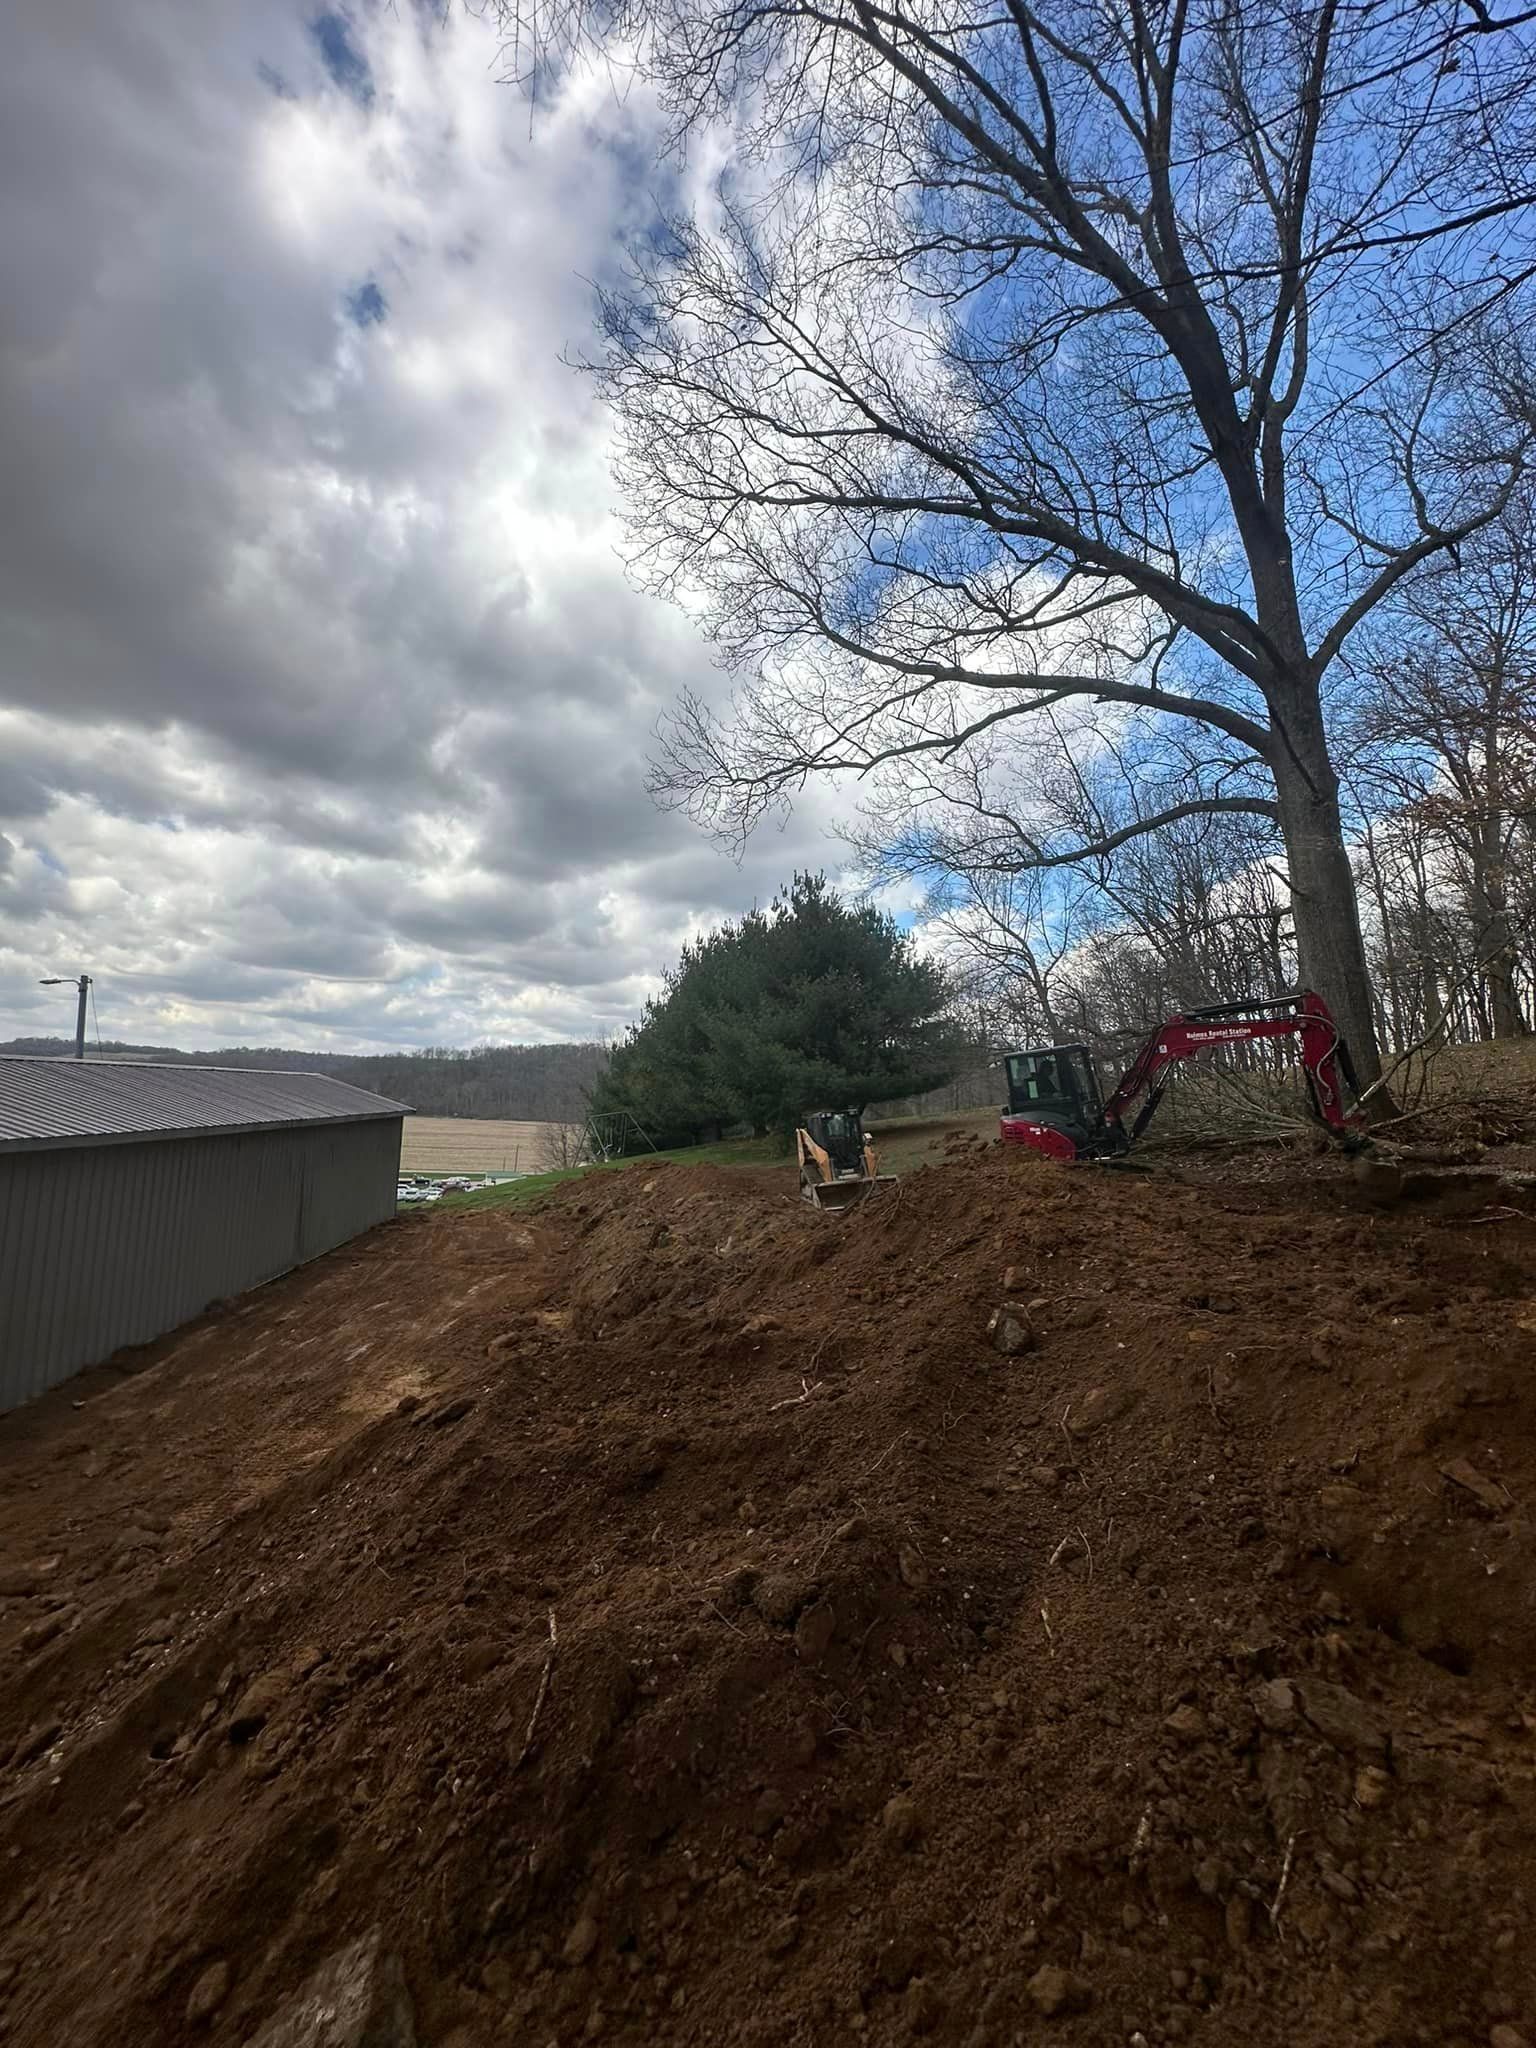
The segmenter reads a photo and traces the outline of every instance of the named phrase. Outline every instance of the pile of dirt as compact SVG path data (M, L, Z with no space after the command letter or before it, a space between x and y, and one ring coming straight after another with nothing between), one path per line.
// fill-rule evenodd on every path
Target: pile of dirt
M136 1373L66 1387L0 1431L0 2028L8 2045L252 2043L338 1949L398 1958L423 2048L562 2043L1244 2043L1246 2048L1511 2048L1536 2038L1536 1687L1532 1667L1536 1223L1520 1197L1385 1205L1348 1172L1213 1188L966 1150L838 1220L796 1202L791 1175L669 1166L585 1178L531 1219L496 1212L411 1218L159 1346Z

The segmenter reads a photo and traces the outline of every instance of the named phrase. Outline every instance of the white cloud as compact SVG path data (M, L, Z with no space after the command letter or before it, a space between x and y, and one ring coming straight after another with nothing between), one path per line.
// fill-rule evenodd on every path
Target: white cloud
M468 16L404 8L317 18L295 3L188 12L172 0L71 0L32 13L0 81L0 416L8 487L0 572L0 1034L68 1029L68 1005L38 975L94 973L104 1035L196 1043L373 1045L569 1035L622 1025L687 933L768 893L797 864L834 864L813 808L735 867L643 794L644 755L654 719L683 683L719 689L690 621L632 592L617 560L606 420L560 353L585 341L591 286L655 202L654 110L598 73L576 78L536 119L496 75L491 34Z

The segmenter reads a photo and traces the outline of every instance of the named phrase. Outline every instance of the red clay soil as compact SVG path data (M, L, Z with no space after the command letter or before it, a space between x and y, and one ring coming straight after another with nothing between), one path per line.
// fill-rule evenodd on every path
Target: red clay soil
M1243 2048L1505 2048L1536 2039L1536 1566L1536 1219L1486 1182L1409 1202L1346 1173L1211 1187L1005 1158L994 1148L930 1167L842 1221L805 1210L781 1174L670 1167L590 1176L530 1220L507 1212L413 1217L0 1423L0 1834L0 2034L9 2048L175 2048L250 2041L323 1957L375 1925L402 1959L424 2048L603 2043L1241 2043Z

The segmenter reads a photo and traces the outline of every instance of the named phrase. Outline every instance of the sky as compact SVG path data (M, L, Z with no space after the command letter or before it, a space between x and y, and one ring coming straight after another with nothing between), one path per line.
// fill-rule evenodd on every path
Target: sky
M581 1037L622 1029L687 936L770 896L797 866L839 867L827 794L754 842L740 867L644 794L645 757L656 718L685 684L721 698L727 688L687 615L631 590L619 558L607 421L585 381L561 359L590 341L593 290L667 189L649 102L605 72L578 75L531 116L482 21L403 4L326 12L280 0L190 9L177 0L51 0L10 36L0 87L0 911L0 1037L71 1031L73 996L38 979L92 973L102 1038L201 1047L260 1044L355 1049Z

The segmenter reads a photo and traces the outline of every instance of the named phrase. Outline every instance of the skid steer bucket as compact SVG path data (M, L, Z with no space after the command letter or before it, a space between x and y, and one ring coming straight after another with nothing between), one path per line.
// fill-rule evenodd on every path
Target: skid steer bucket
M802 1199L824 1212L837 1212L856 1206L873 1194L879 1188L893 1184L897 1176L887 1174L873 1177L852 1177L825 1182L818 1179L802 1178L801 1189Z

